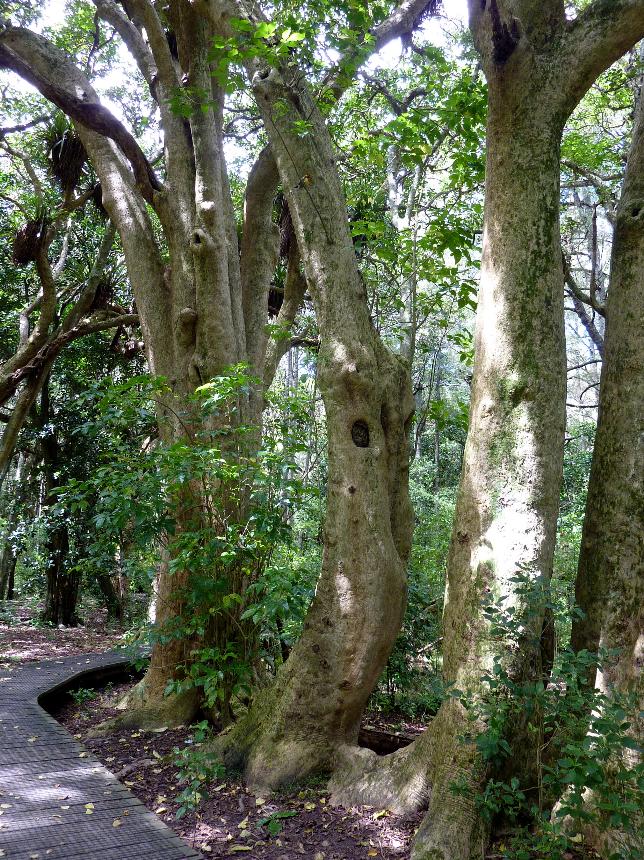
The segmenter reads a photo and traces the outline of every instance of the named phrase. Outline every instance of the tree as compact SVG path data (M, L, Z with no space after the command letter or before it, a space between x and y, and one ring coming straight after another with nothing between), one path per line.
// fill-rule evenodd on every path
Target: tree
M620 199L615 212L615 226L606 312L605 354L600 387L598 421L589 483L576 585L576 600L584 614L573 620L571 645L576 650L596 654L600 645L609 652L595 678L598 690L607 696L631 696L632 712L628 714L634 746L641 748L644 731L641 716L644 695L642 669L642 646L644 625L641 596L644 583L644 536L642 530L642 507L644 499L644 438L642 423L644 408L644 362L641 339L644 300L642 276L644 260L644 103L640 92L637 103L633 136ZM641 754L636 750L628 753L635 762Z
M323 649L315 660L328 671L330 686L339 685L337 713L348 707L352 734L398 628L404 605L404 566L410 543L411 521L406 489L407 463L405 428L413 408L407 368L384 348L373 329L347 223L346 209L323 116L290 57L290 33L266 29L263 17L213 2L203 11L179 0L170 4L163 20L148 0L127 3L127 13L111 0L96 0L97 12L114 27L130 50L159 109L165 154L164 177L159 177L131 133L101 105L86 75L46 39L24 28L7 26L0 35L0 63L21 75L70 116L99 179L105 207L120 236L144 336L150 371L169 380L172 394L160 407L160 434L167 441L195 438L203 428L190 397L195 389L230 366L246 360L255 375L267 382L266 310L269 287L277 255L277 232L270 215L278 182L282 182L323 339L320 380L328 416L331 462L327 555L310 627L318 626L315 641L300 648L308 661L311 647ZM261 151L246 188L244 225L240 249L223 150L221 71L212 56L213 40L235 38L231 17L242 21L251 43L244 53L271 146ZM138 690L133 721L168 724L186 721L199 705L195 695L164 697L167 683L189 659L195 643L175 636L154 645L150 669ZM386 602L395 601L386 626L371 623L346 679L334 678L343 659L328 635L333 623L322 605L322 594L340 620L348 606L347 594L366 590L375 570L382 570L382 581L372 599L380 617ZM365 17L361 45L351 45L340 69L348 79L367 53L410 28L431 3L406 1L378 22ZM157 618L160 627L183 613L181 590L187 583L187 573L168 574L172 549L160 572ZM227 419L261 428L262 390L252 392ZM234 643L240 615L231 611L215 632L221 641ZM347 635L344 656L351 653L359 635L356 605L343 622ZM278 324L288 331L298 304L286 296ZM230 592L243 594L248 584L242 571L231 577ZM340 93L346 84L338 73L327 78L329 91ZM199 510L198 491L190 486L184 509ZM384 536L376 547L368 536L372 527ZM178 57L172 55L166 28L176 39ZM312 706L323 700L306 684ZM335 571L345 566L338 595ZM301 658L293 654L289 674L295 680L294 667ZM154 211L162 238L159 242L150 211ZM367 658L369 636L376 659ZM327 729L311 712L311 724ZM350 535L343 526L347 519L354 524Z
M592 3L572 21L566 21L564 3L498 2L470 3L470 25L488 82L486 202L482 267L475 340L475 363L469 426L448 565L443 652L444 680L472 699L482 696L481 679L496 657L516 684L543 681L541 637L553 556L565 426L565 348L563 330L563 275L558 222L559 202L560 144L564 123L596 76L638 40L644 31L644 2ZM473 729L458 698L449 697L416 748L393 756L390 763L362 765L349 757L347 772L336 780L336 797L407 808L419 805L431 787L430 809L416 837L414 858L470 857L485 836L472 799L486 774L475 745L464 741ZM500 601L523 621L523 634L496 642L484 606ZM512 772L525 777L536 757L526 720L511 729ZM456 781L469 783L470 791L457 797L449 788Z

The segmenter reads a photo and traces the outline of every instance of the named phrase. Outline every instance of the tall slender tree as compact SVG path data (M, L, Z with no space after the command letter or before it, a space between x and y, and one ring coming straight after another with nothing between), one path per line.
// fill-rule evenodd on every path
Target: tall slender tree
M644 311L644 102L640 94L623 186L616 213L606 313L605 349L599 396L599 414L586 505L576 585L576 600L584 614L573 621L572 648L596 653L600 645L610 654L596 676L597 689L610 698L615 695L633 698L632 712L628 714L634 741L639 750L628 751L633 763L640 757L644 734L642 715L644 704L644 616L641 604L644 585L644 361L642 338ZM611 833L603 838L610 844Z

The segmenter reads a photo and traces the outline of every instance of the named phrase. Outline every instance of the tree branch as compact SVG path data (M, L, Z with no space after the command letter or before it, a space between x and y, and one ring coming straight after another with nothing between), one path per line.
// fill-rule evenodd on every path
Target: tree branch
M568 105L575 105L600 74L644 37L644 0L595 0L568 26L559 49L562 62L563 93Z
M142 194L148 203L153 204L154 192L163 188L147 158L134 138L121 122L97 100L96 94L88 87L83 89L76 84L76 95L71 88L60 85L51 71L66 67L68 58L45 38L23 28L8 28L0 33L0 67L11 69L38 89L42 95L55 104L72 119L93 131L111 139L117 144L129 161Z
M440 4L440 0L402 0L386 19L363 34L326 73L323 78L322 91L330 91L336 99L340 97L347 85L347 75L352 76L356 69L372 55L379 52L384 46L395 39L410 34L425 16L434 13Z
M306 280L300 269L300 257L296 242L292 241L289 250L288 265L284 291L284 299L275 323L283 337L271 339L267 347L263 380L265 389L269 387L273 380L280 361L291 346L298 345L288 336L303 301L306 290ZM304 339L299 339L300 343L304 344Z

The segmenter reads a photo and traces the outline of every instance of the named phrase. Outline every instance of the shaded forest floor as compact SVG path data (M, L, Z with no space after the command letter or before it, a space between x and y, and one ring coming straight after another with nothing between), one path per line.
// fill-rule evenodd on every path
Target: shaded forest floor
M385 811L368 808L349 810L330 807L323 779L264 799L247 792L240 778L228 774L210 788L210 797L203 799L198 808L177 819L178 796L185 787L177 781L179 751L193 746L194 728L187 727L157 732L118 731L105 738L87 737L94 725L118 713L114 706L134 681L128 680L96 690L83 689L65 695L52 712L68 731L88 747L144 804L208 858L243 856L264 860L362 860L366 858L408 858L412 837L423 815L395 817ZM41 625L37 618L42 607L37 601L23 600L3 604L0 616L0 668L5 672L23 663L106 651L122 643L123 630L108 622L104 611L84 607L82 627L58 629ZM413 728L396 722L395 729L405 731Z
M108 687L81 704L68 697L53 714L68 730L82 742L146 805L205 856L212 857L248 856L260 860L293 860L304 857L314 860L361 860L365 858L405 858L409 856L409 845L423 814L401 817L370 808L348 810L329 807L324 781L317 781L265 798L249 794L238 777L227 775L210 786L209 797L203 799L198 808L177 819L178 797L183 787L177 780L177 756L180 750L192 746L192 730L188 727L150 732L122 730L103 738L88 737L91 728L102 720L117 714L114 705L127 690L128 682Z
M181 793L185 787L178 778L180 752L195 748L193 727L188 726L151 732L122 730L101 738L89 737L93 726L119 713L114 706L135 681L130 678L95 690L80 688L64 695L50 711L74 737L87 746L138 798L207 858L243 856L264 860L362 860L366 858L408 859L413 836L424 814L397 817L384 810L365 807L350 810L330 807L324 778L265 798L249 793L238 776L229 773L209 786L209 793L196 808L177 818ZM84 625L70 630L43 626L38 623L39 604L31 600L0 605L0 670L9 671L22 663L105 651L122 644L123 630L107 621L105 611L84 609ZM368 714L368 727L413 735L423 729L393 715L386 720L375 714ZM571 860L597 857L580 849L564 853ZM506 856L499 842L488 853L489 860ZM535 851L533 858L547 858Z

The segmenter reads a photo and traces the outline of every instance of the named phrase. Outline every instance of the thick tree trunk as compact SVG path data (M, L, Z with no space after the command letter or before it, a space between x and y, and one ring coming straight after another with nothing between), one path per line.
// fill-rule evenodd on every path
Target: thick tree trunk
M320 769L329 768L339 746L356 744L363 708L386 662L401 623L406 601L406 570L413 520L408 494L408 429L413 406L408 363L386 350L373 327L347 221L346 208L328 132L307 87L294 68L285 67L278 72L259 69L253 77L254 93L262 111L284 189L315 306L321 339L317 376L326 409L329 459L328 495L322 568L315 595L301 638L279 671L275 685L258 696L246 718L217 743L227 763L243 764L248 780L257 786L274 787ZM304 115L312 128L305 140L298 139L293 130ZM276 102L290 105L289 110L272 111Z
M644 102L640 101L620 202L617 208L606 316L605 353L601 379L598 420L588 492L576 584L576 601L585 614L573 621L572 648L595 653L600 645L614 653L597 673L596 688L606 696L631 696L630 732L641 751L629 750L623 754L630 765L638 763L644 743L644 610L641 599L644 592L644 374L644 184ZM587 841L608 857L624 842L623 837L610 830L587 832ZM642 851L641 840L630 848ZM591 808L595 799L588 795L587 802Z
M562 466L565 419L565 347L563 321L563 275L559 245L558 215L560 126L550 113L534 108L535 92L530 84L508 77L503 82L490 81L484 242L475 339L475 363L468 433L448 562L448 577L443 624L443 678L475 701L481 694L481 678L499 649L481 609L503 599L505 606L525 615L525 632L521 639L502 643L507 671L518 681L541 677L540 637L545 593L551 572ZM346 772L335 775L334 787L336 801L392 804L402 812L431 796L429 812L417 835L414 858L464 858L475 852L485 837L472 802L485 772L472 747L462 739L475 730L460 703L448 699L421 740L384 763L367 759L367 768L361 776L359 760L345 762ZM530 743L522 736L514 762L520 772L531 760ZM470 785L469 799L454 795L449 786L464 778ZM527 594L537 597L535 605L526 606Z
M644 9L625 2L610 21L596 2L575 27L566 26L563 3L501 2L481 3L471 0L471 25L488 79L489 97L484 245L475 342L476 352L469 428L450 549L444 619L444 673L446 682L463 691L474 704L483 692L482 677L496 656L513 681L540 680L544 671L540 642L553 556L565 427L565 350L563 316L563 278L558 225L560 136L567 116L595 76L622 48L631 14L639 33L644 25ZM471 722L460 702L448 698L425 734L407 749L380 760L348 749L333 782L335 801L362 802L406 810L429 799L429 810L415 838L413 860L466 860L483 852L487 835L476 810L475 797L488 771L469 738L484 726ZM537 740L520 718L507 731L512 748L511 771L531 785ZM501 602L520 621L495 641L482 606ZM466 792L455 795L450 786L459 781Z

